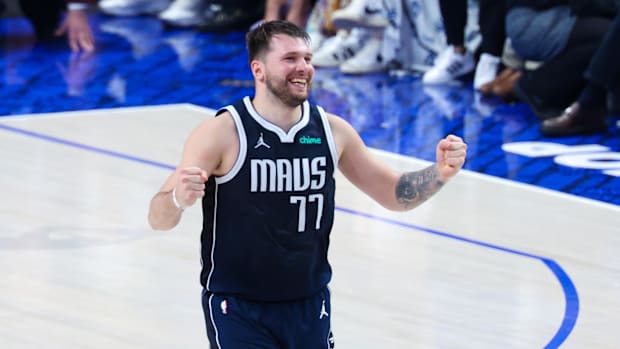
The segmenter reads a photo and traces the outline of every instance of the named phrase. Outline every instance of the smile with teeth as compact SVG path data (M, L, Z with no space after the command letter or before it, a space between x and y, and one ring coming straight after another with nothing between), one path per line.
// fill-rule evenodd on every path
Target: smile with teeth
M291 79L290 82L296 85L300 85L305 86L307 83L305 79Z

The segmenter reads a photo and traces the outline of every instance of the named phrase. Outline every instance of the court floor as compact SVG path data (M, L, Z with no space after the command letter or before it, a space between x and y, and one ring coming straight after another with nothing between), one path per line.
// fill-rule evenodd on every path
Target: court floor
M146 221L149 200L175 166L187 133L203 119L212 116L212 110L186 104L2 117L0 121L0 191L0 347L4 349L41 348L207 348L200 302L199 257L200 210L197 206L187 210L181 224L170 232L152 232ZM620 321L620 207L463 170L441 193L416 210L405 213L390 212L378 206L338 174L337 209L330 254L334 269L332 322L337 348L558 348L620 348L617 326ZM398 169L417 169L427 162L376 150L375 154Z

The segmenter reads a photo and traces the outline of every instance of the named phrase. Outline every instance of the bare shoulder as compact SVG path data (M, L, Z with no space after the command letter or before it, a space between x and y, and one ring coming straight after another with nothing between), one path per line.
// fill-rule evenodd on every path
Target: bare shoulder
M356 135L357 133L351 125L351 124L341 117L337 115L330 113L326 113L327 117L329 123L333 133L337 140L350 137Z
M230 140L230 138L236 136L236 129L234 121L230 113L226 111L218 116L210 117L201 122L192 132L189 140L201 144L209 144L210 147Z
M357 132L350 123L341 117L337 115L329 113L326 113L336 144L338 150L339 158L342 154L342 152L354 145L358 145L362 142Z
M347 126L348 125L350 126L346 120L345 120L341 117L335 114L326 112L327 113L325 113L330 124L330 127L334 130L339 130L339 129Z
M238 151L239 143L235 124L230 112L225 112L215 117L211 117L203 121L192 131L186 143L184 151L184 162L188 165L197 165L216 175L227 172L230 163L234 163Z
M202 133L205 132L227 132L227 129L233 131L235 130L234 122L231 115L227 110L217 116L209 117L207 118L198 125L194 131Z

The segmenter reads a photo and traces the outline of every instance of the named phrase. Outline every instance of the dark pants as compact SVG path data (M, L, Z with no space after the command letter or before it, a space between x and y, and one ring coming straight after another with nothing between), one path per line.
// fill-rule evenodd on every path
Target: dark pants
M593 60L593 56L601 45L610 25L610 19L598 17L577 19L565 49L559 54L534 71L526 71L517 84L518 94L529 103L542 119L558 113L576 100L587 82L584 75ZM617 73L617 63L606 65L602 65L607 63L601 59L602 63L593 63L593 65L601 64L601 66L593 67L593 74L609 74L610 70L615 68ZM619 46L615 46L616 51Z
M230 296L217 295L203 291L202 301L206 324L208 338L212 348L237 349L270 349L283 348L310 349L330 349L334 347L333 337L330 329L331 315L330 292L325 287L322 291L308 298L296 301L273 303L258 302L245 300Z
M479 15L478 22L480 29L482 39L480 49L482 53L487 53L501 57L505 39L505 23L506 9L504 1L500 0L479 0ZM467 21L467 0L439 0L440 8L448 44L458 46L463 45L465 41L465 28Z
M33 27L38 38L43 39L52 38L56 29L58 28L61 16L65 9L66 4L64 0L19 0L20 7L26 18L29 19Z
M597 50L591 60L585 73L586 79L609 90L618 90L620 75L620 13L612 21L609 25L606 33L603 37Z

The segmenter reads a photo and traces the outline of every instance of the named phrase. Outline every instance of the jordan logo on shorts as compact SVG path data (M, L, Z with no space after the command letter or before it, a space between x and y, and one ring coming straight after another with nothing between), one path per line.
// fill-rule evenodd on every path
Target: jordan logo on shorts
M263 146L267 148L271 148L270 147L264 140L263 137L263 133L261 132L256 144L254 147L254 149L256 149L261 146Z
M326 311L325 304L325 300L323 300L321 309L319 319L322 319L324 317L328 317L329 315Z

